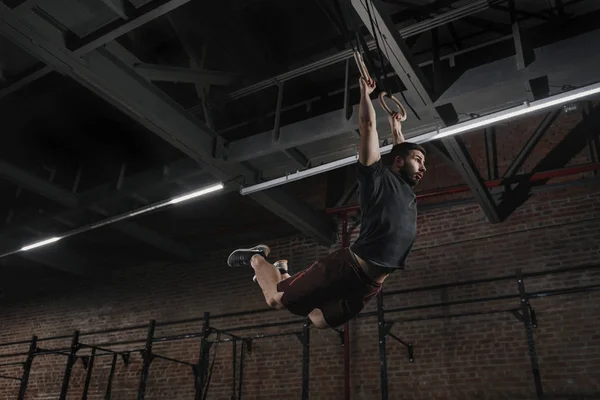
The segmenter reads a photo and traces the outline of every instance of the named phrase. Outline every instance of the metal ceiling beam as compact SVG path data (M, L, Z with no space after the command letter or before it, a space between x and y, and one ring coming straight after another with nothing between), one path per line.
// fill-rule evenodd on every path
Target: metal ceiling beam
M81 56L109 43L121 36L140 27L145 24L163 16L181 6L186 4L191 0L153 0L136 10L128 21L122 20L118 20L104 27L96 32L78 40L70 45L75 55ZM32 82L48 74L54 70L51 66L45 66L13 83L9 86L0 90L0 99L18 90ZM12 10L22 13L26 13L27 9L35 6L36 1L28 1ZM108 2L117 2L120 0L101 0Z
M59 213L34 220L27 221L17 220L15 224L25 224L33 227L44 226L55 220L62 221L73 220L90 207L98 205L103 205L118 201L130 196L132 197L139 193L145 194L146 192L177 181L195 178L199 180L204 173L193 160L186 158L167 165L147 170L124 178L118 190L115 183L104 184L77 195L79 200L78 206ZM16 233L14 227L0 231L0 238L12 237Z
M7 163L3 163L2 168L2 172L5 177L14 183L26 187L30 190L56 202L67 208L75 208L79 203L79 198L74 194L59 187L55 186L40 178L18 168L13 166L6 167ZM135 238L154 246L158 246L165 251L182 258L187 259L195 259L196 256L193 251L174 241L129 222L126 224L116 224L112 227ZM104 216L110 216L108 211L95 206L90 209ZM63 217L62 221L66 221Z
M537 59L524 70L517 72L515 56L495 61L466 71L454 82L434 104L436 106L451 102L459 115L486 114L519 104L528 99L523 82L545 75L553 87L572 86L583 86L598 80L598 71L600 67L600 29L535 49ZM273 142L271 130L229 143L227 159L231 161L246 161L298 146L352 132L357 125L358 106L354 105L351 119L346 121L344 108L308 119L280 127L278 142ZM428 113L426 107L416 108L422 120L415 119L408 109L409 117L403 124L403 130L407 138L435 129L438 125L432 113ZM382 124L381 134L385 133L387 118L386 113L377 113L378 123Z
M5 6L0 3L0 32L21 47L62 73L71 77L101 97L118 107L151 131L199 163L216 179L241 186L241 181L252 182L255 176L254 171L240 164L231 164L214 158L215 147L218 143L216 134L205 125L150 83L105 49L98 49L88 54L82 59L78 57L59 44L50 41L38 32L50 29L48 22L40 18L36 23L35 31L25 24ZM281 188L267 194L252 197L260 204L291 224L302 232L325 244L332 244L335 230L332 219L324 214L308 208L299 200L281 193ZM274 207L275 199L285 198L285 202Z
M99 0L103 3L111 10L116 14L120 16L121 18L126 20L130 18L133 14L134 6L127 0Z
M203 70L191 68L186 68L149 64L138 64L133 67L140 75L150 81L164 81L190 83L197 83L203 85L211 85L226 86L232 84L235 79L235 75L230 73L224 72Z
M508 179L513 178L517 174L524 163L542 137L544 136L548 129L559 115L561 111L560 109L552 111L545 115L545 116L536 128L524 146L520 151L506 171L503 178Z
M382 53L388 60L392 66L398 77L406 87L406 94L414 107L428 107L432 105L433 101L430 93L431 87L421 69L414 60L408 47L405 43L400 33L394 25L391 19L386 13L382 3L377 0L351 0L351 4L371 34L377 41L381 49ZM371 71L372 75L377 71Z
M473 195L479 204L482 210L490 223L497 223L501 222L496 203L492 196L483 179L478 171L462 141L456 137L448 137L441 140L453 160L455 166L472 191Z
M11 164L4 162L0 162L0 175L10 181L19 185L26 189L39 194L44 197L56 202L66 207L71 208L78 206L78 198L72 194L57 187L51 183L29 173Z

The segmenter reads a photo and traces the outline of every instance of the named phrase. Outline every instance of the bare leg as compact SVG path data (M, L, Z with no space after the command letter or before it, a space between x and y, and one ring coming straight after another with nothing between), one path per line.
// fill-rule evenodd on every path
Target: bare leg
M263 292L266 301L269 306L276 309L281 309L285 308L281 301L284 292L277 292L277 285L283 279L280 273L273 265L269 263L260 255L254 255L251 260L251 265L254 270L259 284ZM289 273L285 275L289 277Z
M309 317L314 326L319 329L324 329L329 328L329 326L326 321L321 310L317 308L315 308L309 315Z

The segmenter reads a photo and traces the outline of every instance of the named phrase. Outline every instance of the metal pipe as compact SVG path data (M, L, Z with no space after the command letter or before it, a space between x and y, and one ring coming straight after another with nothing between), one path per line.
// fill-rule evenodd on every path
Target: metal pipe
M112 388L112 384L114 376L114 372L115 372L118 355L114 354L113 356L110 370L106 389L105 394L105 400L110 400L111 398Z
M418 287L414 288L404 289L386 292L387 296L412 293L423 291L436 290L444 289L461 286L495 282L505 280L509 280L514 279L514 275L506 275L497 277L447 283L443 284ZM544 271L537 271L522 274L524 278L557 274L577 272L585 270L596 269L600 269L600 264L598 265L589 265L567 268L560 268Z
M344 368L344 386L345 400L350 400L350 344L349 321L344 324ZM342 244L343 248L347 248L349 244L348 235L348 218L347 213L342 213Z
M519 268L516 272L516 277L520 300L520 304L527 341L531 365L537 397L540 400L542 400L544 396L538 362L534 336L529 311L529 305L522 275L522 272Z
M172 362L177 363L188 366L193 367L196 365L185 361L183 361L179 360L164 356L153 353L151 357L161 359Z
M202 333L199 359L198 363L194 371L195 375L195 387L196 391L195 396L195 400L202 400L202 396L204 391L205 381L205 372L207 371L210 343L207 341L210 334L210 312L204 312Z
M235 340L233 341L232 342L232 372L233 376L232 383L232 394L231 399L234 400L236 396L236 382L237 368L236 364L237 360L237 341ZM242 347L243 345L243 340L242 342Z
M65 368L65 372L63 377L63 381L59 398L61 400L66 400L73 366L76 360L76 354L79 348L79 331L74 331L71 343L70 352L67 358L67 362Z
M145 348L142 352L143 363L138 391L138 400L143 400L145 397L145 393L149 374L149 370L153 357L152 347L153 343L153 339L155 330L156 322L155 320L151 320L148 325L148 329Z
M253 325L244 326L227 329L231 332L232 331L248 330L271 327L282 326L297 324L303 321L304 320L295 319L297 320L292 320L288 321L273 323L269 323Z
M309 324L310 320L307 316L303 322L302 347L303 345L302 356L302 391L301 400L308 400L309 396L309 377L310 345L310 333Z
M377 296L377 310L376 312L378 320L378 331L380 364L380 375L381 397L382 400L388 400L387 373L386 339L384 315L383 295L383 291L381 291Z
M246 342L247 341L242 341L240 360L240 367L238 389L238 400L242 399L243 376L243 371L245 354Z
M87 400L88 396L89 387L90 385L92 376L95 357L96 349L92 347L92 352L89 358L86 374L82 397L82 400Z
M17 400L24 400L25 396L31 369L33 361L37 347L37 336L33 335L30 341L30 346L28 351L26 360L23 366L23 373L20 387L18 395Z
M521 174L508 181L501 179L492 180L484 182L485 186L490 189L518 182L529 177L530 182L537 182L554 178L561 177L594 171L600 169L600 163L589 163L555 170L533 173L535 174ZM422 199L466 192L470 191L469 185L460 185L458 186L448 187L439 189L435 189L421 192L417 194L417 200ZM337 214L360 210L360 205L350 205L342 207L332 208L324 210L329 214Z

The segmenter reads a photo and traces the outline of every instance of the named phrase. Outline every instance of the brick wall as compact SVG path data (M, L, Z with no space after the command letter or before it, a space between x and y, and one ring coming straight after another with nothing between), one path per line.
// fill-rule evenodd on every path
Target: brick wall
M518 267L527 272L600 263L600 186L591 178L584 185L553 187L538 192L504 222L493 226L487 222L476 203L448 203L420 211L418 239L406 270L392 275L386 283L386 291L513 274ZM0 342L29 338L34 333L41 337L69 335L75 328L86 332L120 326L144 325L151 319L162 321L202 317L204 310L216 314L265 308L259 288L251 282L252 271L231 270L223 264L229 249L208 254L202 263L136 266L107 277L81 281L63 276L32 282L29 291L18 298L7 298L0 306ZM387 346L389 399L527 399L536 398L523 323L509 312L442 319L414 320L429 316L518 308L518 298L387 314L386 319L395 321L391 333L414 345L414 364L408 361L405 347L388 336ZM536 345L544 389L551 399L600 398L600 315L597 292L544 297L530 300L537 312ZM244 363L244 399L291 399L300 398L302 346L294 335L256 340ZM353 399L378 399L380 391L377 327L376 318L359 318L351 323L351 390ZM335 399L343 397L343 350L337 332L311 330L310 363L310 390L312 399ZM386 309L516 293L516 280L512 280L384 297ZM146 399L193 399L193 377L191 367L157 359L151 365ZM35 357L27 399L58 399L66 359L63 355L46 355ZM330 250L299 236L272 243L274 256L288 258L294 272ZM232 393L232 343L222 343L212 349L217 353L208 399L229 399ZM141 356L133 351L128 366L118 359L112 390L112 399L134 399L140 379ZM600 284L600 272L587 271L526 279L526 288L532 292L582 285ZM193 363L199 358L199 339L156 343L155 353ZM131 351L143 347L145 327L127 332L81 336L81 342L93 344L136 339L140 342L112 348ZM213 326L223 329L244 325L297 319L283 312L269 312L247 316L213 320ZM96 358L88 399L103 399L112 357ZM202 322L191 322L157 327L156 337L200 331ZM69 399L81 398L86 373L80 359L73 369ZM237 332L242 336L301 331L301 322L289 326ZM440 178L443 162L431 154L429 174L443 187L457 182ZM16 398L18 381L1 380L0 398ZM466 136L475 159L481 159L480 135ZM40 342L41 348L63 348L69 346L69 338ZM0 367L0 375L19 376L19 367ZM560 140L570 125L552 127L558 132L547 140ZM0 348L2 354L26 351L25 345ZM18 361L24 357L3 358L0 363ZM351 217L352 237L359 231ZM498 141L510 146L505 133ZM364 312L374 311L374 302ZM43 294L31 295L43 287Z

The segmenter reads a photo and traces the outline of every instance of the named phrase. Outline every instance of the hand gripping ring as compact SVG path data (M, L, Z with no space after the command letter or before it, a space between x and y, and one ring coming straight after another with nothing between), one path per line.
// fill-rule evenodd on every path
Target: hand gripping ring
M392 95L390 95L386 92L381 92L379 95L379 99L381 107L391 116L398 115L399 117L398 119L401 123L407 119L407 114L403 106L398 99L397 99ZM398 107L400 109L396 112L392 111L389 106L385 102L385 96L389 97Z

